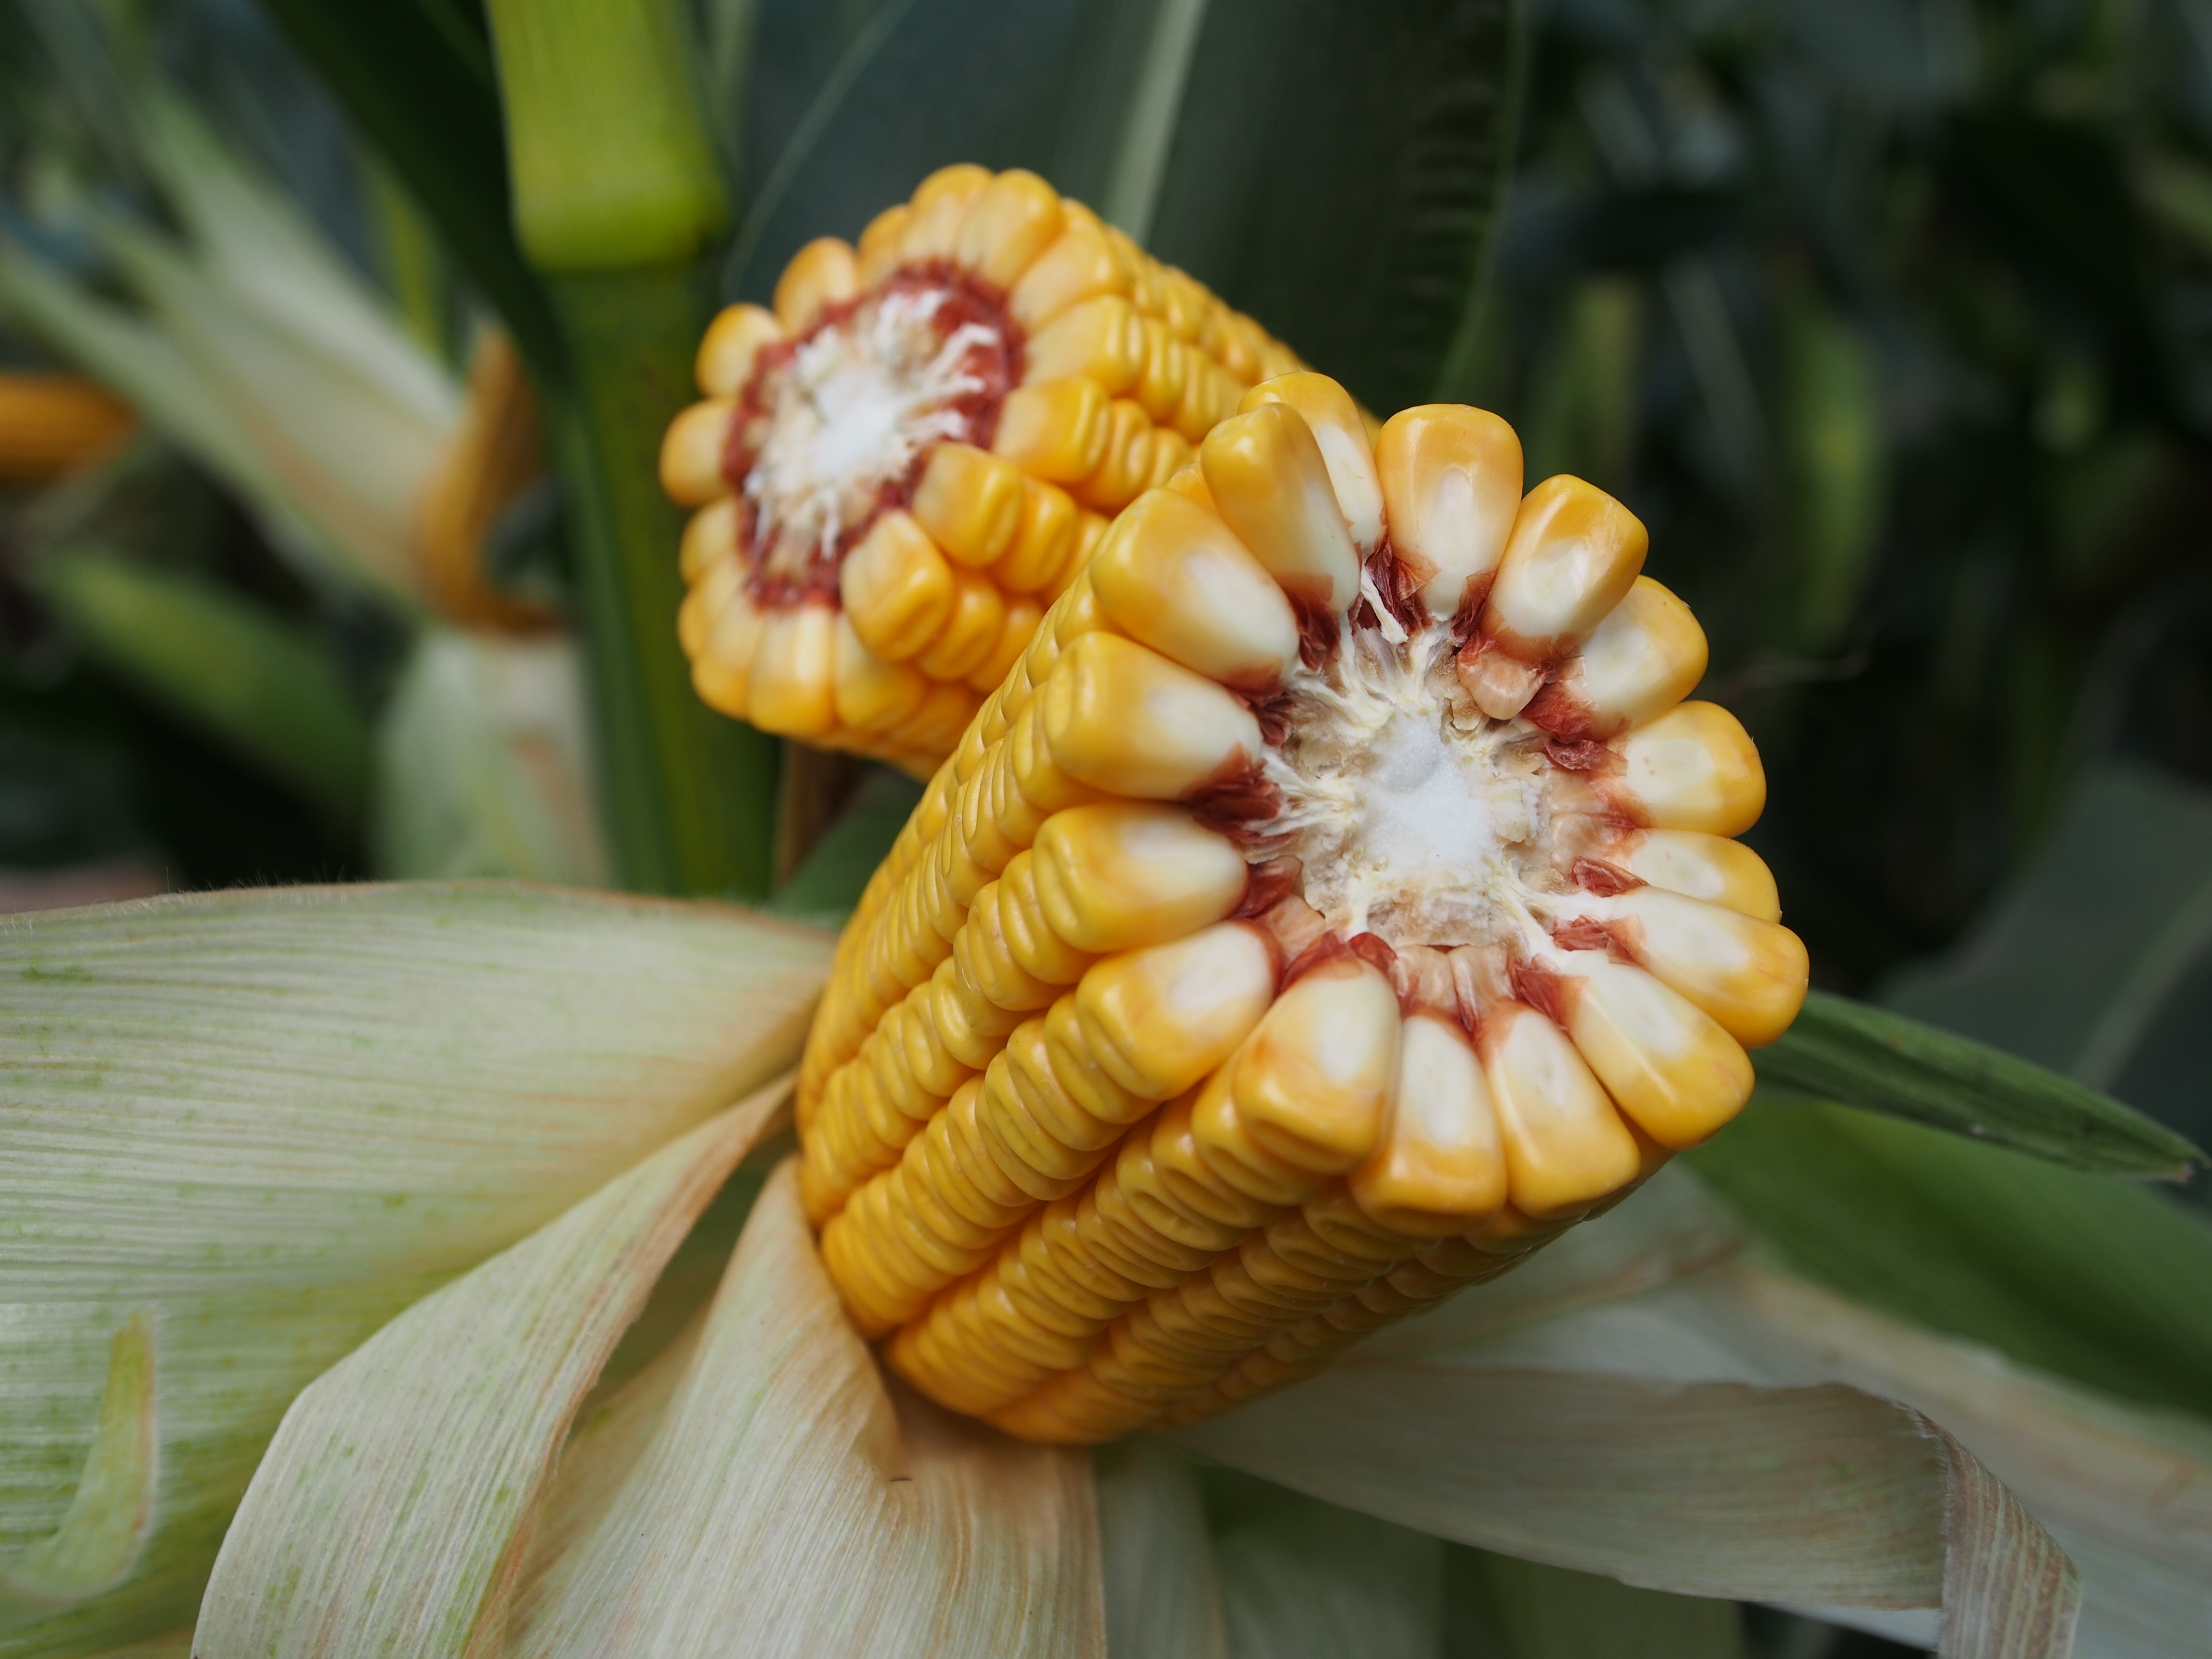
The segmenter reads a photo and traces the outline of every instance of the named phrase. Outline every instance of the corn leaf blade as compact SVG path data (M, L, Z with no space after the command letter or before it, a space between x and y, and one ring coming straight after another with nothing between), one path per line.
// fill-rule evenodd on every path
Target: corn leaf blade
M125 1583L0 1638L0 1655L86 1650L173 1629L191 1614L229 1516L287 1405L300 1389L409 1304L544 1224L600 1185L794 1061L830 951L827 936L716 907L657 904L514 887L425 885L217 894L23 918L0 926L0 1542L16 1548L58 1531L93 1448L114 1334L141 1310L150 1314L159 1379L160 1478L153 1528Z
M2212 1224L2156 1194L1887 1117L1820 1105L1759 1104L1687 1160L1760 1240L1808 1275L1872 1306L1994 1348L2021 1361L2130 1399L2212 1414L2212 1311L2203 1291L2212 1281Z
M776 1083L674 1141L531 1237L409 1310L306 1390L287 1413L227 1536L199 1614L198 1641L214 1652L439 1656L492 1651L504 1624L506 1598L567 1427L663 1267L726 1176L783 1111L788 1084Z
M1097 1538L1083 1455L1013 1443L887 1383L846 1318L812 1249L788 1163L773 1176L753 1211L721 1290L695 1342L632 1381L624 1426L579 1440L563 1463L542 1548L525 1564L507 1653L549 1658L629 1650L680 1659L726 1653L739 1632L749 1650L796 1653L1102 1655Z
M2212 1133L2212 1108L2203 1088L2208 988L2212 988L2212 792L2150 767L2112 760L2088 773L2033 866L1944 958L1905 970L1881 988L1884 1006L1983 1041L2116 1095L2199 1139Z
M1437 1651L1442 1636L1443 1546L1436 1538L1358 1513L1288 1494L1281 1494L1230 1527L1217 1547L1231 1659L1324 1659L1356 1653L1366 1659L1425 1659Z
M723 274L729 297L766 298L784 264L803 242L825 233L849 237L930 169L958 161L1036 168L1065 191L1113 212L1164 259L1183 267L1384 411L1429 396L1478 296L1517 119L1520 8L1510 0L1429 0L1380 12L1350 0L1158 0L1143 6L1092 0L894 0L878 12L824 84L755 198Z
M505 143L488 36L477 9L436 3L436 0L269 0L265 9L297 50L313 64L356 121L399 173L541 376L557 383L564 362L552 308L537 276L525 260L513 232Z
M855 35L823 84L750 204L721 276L726 297L759 298L770 293L778 272L800 245L824 233L851 238L887 204L901 199L932 168L964 161L997 167L1027 165L1048 174L1061 190L1081 194L1085 184L1053 176L1051 164L1076 75L1086 0L888 0Z
M329 650L315 637L224 586L186 573L158 570L88 546L51 556L40 567L35 586L94 654L185 720L203 728L303 794L333 825L350 829L364 811L370 768L369 728Z
M1433 0L1383 9L1338 0L1212 0L1199 30L1148 242L1159 257L1191 272L1384 413L1436 395L1477 307L1517 132L1523 9L1513 0Z
M1892 1115L2095 1173L2177 1177L2206 1159L2202 1150L2143 1115L2068 1078L1975 1041L1869 1005L1814 991L1788 1033L1756 1056L1760 1081L1808 1098L1830 1101Z
M1220 1587L1201 1494L1187 1460L1163 1439L1139 1437L1099 1448L1092 1455L1101 1547L1106 1643L1109 1654L1166 1659L1228 1659Z

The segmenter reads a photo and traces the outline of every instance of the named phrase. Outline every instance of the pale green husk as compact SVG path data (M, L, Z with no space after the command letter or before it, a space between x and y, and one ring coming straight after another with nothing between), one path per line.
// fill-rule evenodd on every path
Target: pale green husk
M773 1127L789 1095L781 1082L679 1138L526 1240L407 1310L311 1386L289 1409L228 1534L198 1618L200 1642L216 1653L306 1652L341 1630L343 1651L384 1656L495 1653L505 1626L506 1601L550 1480L552 1461L577 1411L673 1250L738 1161Z
M225 1525L285 1407L301 1389L411 1302L538 1227L793 1061L830 952L827 935L714 907L681 907L499 885L423 885L208 895L0 922L0 1551L34 1550L62 1528L92 1452L116 1334L139 1316L151 1320L159 1476L150 1525L125 1583L0 1638L0 1655L68 1651L152 1635L188 1621Z

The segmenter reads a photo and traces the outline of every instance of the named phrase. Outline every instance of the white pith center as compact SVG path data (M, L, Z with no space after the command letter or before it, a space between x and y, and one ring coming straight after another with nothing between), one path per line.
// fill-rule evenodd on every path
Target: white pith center
M757 513L756 545L769 568L793 574L811 557L832 558L848 527L860 526L874 510L885 488L903 477L920 453L932 443L965 436L969 416L953 404L986 387L964 366L973 349L998 343L998 331L975 321L941 334L934 318L948 296L941 290L898 290L863 302L848 317L806 340L773 378L767 403L769 433L742 486Z
M1477 711L1456 685L1449 629L1432 622L1399 646L1376 630L1351 631L1321 669L1295 669L1290 679L1291 729L1263 763L1283 805L1267 827L1288 837L1279 849L1301 860L1304 899L1341 936L1372 932L1394 946L1481 945L1522 939L1544 891L1557 887L1547 781L1552 771L1537 741L1542 737L1524 721L1493 722Z

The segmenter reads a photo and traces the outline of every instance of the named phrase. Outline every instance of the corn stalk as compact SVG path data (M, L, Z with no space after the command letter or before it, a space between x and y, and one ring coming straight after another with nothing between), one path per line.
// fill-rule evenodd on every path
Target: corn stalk
M673 629L681 586L674 557L679 518L655 486L658 436L688 396L690 358L710 303L706 252L727 222L727 204L683 53L680 20L662 0L497 0L489 8L513 171L514 221L523 252L544 279L567 351L554 446L572 503L580 610L593 669L610 823L624 884L641 890L762 896L770 884L777 752L771 738L715 716L694 697Z

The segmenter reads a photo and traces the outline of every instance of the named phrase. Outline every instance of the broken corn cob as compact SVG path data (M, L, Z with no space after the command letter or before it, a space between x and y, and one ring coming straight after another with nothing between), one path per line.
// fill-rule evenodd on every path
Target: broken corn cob
M1571 477L1522 491L1519 441L1494 415L1441 404L1401 412L1376 437L1334 381L1297 372L1255 387L1184 470L1123 512L934 778L842 938L799 1082L802 1192L850 1315L902 1376L939 1401L1039 1441L1086 1442L1199 1417L1311 1373L1363 1333L1499 1272L1728 1122L1752 1087L1746 1048L1778 1036L1802 1001L1808 964L1761 860L1733 840L1763 809L1765 781L1753 744L1725 710L1684 698L1705 671L1705 641L1686 606L1641 572L1645 531L1621 505Z
M132 411L96 383L76 376L58 374L0 372L0 479L27 480L50 478L112 452L130 437L136 425Z
M775 733L887 758L924 775L945 757L1119 509L1185 465L1196 443L1255 381L1297 366L1289 351L1181 272L1155 264L1122 234L1030 173L944 168L867 227L856 248L829 237L802 248L780 278L771 309L733 305L709 328L698 356L699 402L672 422L662 447L662 483L678 502L696 508L680 552L688 589L678 626L700 696L713 707Z

